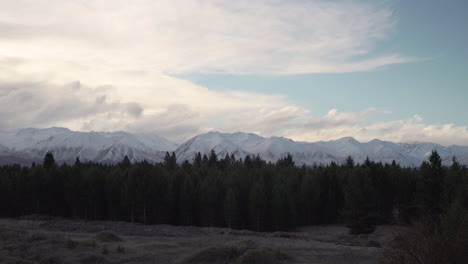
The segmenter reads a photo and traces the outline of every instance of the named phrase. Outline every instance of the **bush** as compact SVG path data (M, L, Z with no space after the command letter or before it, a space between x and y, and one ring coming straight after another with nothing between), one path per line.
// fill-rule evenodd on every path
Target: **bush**
M428 217L415 224L411 229L404 233L398 235L395 240L395 245L384 253L381 263L388 264L408 264L413 263L436 264L465 264L468 257L468 221L468 212L460 204L454 203L442 217Z

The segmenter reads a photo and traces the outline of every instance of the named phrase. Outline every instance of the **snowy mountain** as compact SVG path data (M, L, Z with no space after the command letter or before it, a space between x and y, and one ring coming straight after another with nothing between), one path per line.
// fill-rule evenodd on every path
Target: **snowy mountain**
M29 128L11 132L0 132L0 164L6 164L14 161L19 163L29 165L32 161L41 162L44 155L48 152L52 152L57 161L62 162L73 163L78 156L83 161L90 161L108 163L113 163L120 162L127 155L131 161L137 161L145 160L154 161L161 161L166 151L174 151L178 145L155 135L133 134L121 131L109 133L107 132L78 132L63 128L52 127L54 128L40 129Z
M291 153L297 165L328 164L332 162L343 163L348 155L352 156L355 161L361 163L368 157L372 160L390 164L393 160L404 166L418 167L429 156L432 150L437 150L441 156L445 165L451 165L452 156L456 156L461 164L468 165L468 146L452 146L446 147L432 143L395 143L376 139L369 142L362 143L351 137L347 137L332 141L308 142L298 142L282 137L265 138L255 134L238 132L234 134L214 132L210 132L196 136L179 146L174 143L155 135L143 134L134 134L126 132L78 132L63 128L55 128L39 129L29 128L11 132L0 132L0 164L18 163L28 165L32 162L41 162L45 154L50 151L58 162L73 163L78 156L82 161L90 161L108 163L118 163L127 155L131 161L143 161L158 162L162 161L166 151L170 152L174 151L179 162L192 161L196 153L209 154L213 149L221 159L227 154L244 159L248 155L258 155L263 159L270 162L275 162Z
M245 158L246 155L259 155L263 160L274 162L279 159L291 154L298 165L328 164L332 162L343 163L347 156L351 155L355 161L361 163L368 157L372 160L386 163L390 163L394 160L403 166L408 166L415 167L420 165L430 154L433 149L437 150L443 159L444 164L450 165L453 156L456 156L461 164L468 165L468 147L456 146L445 147L437 144L429 143L417 143L413 144L401 143L395 143L376 139L366 143L362 143L351 137L347 137L336 140L324 142L324 141L311 143L307 142L297 142L290 139L279 137L264 138L254 134L244 133L238 132L233 134L214 132L210 132L195 137L180 146L175 152L179 162L186 160L192 161L197 152L208 155L212 149L217 153L219 157L224 157L226 153L233 154L237 158Z

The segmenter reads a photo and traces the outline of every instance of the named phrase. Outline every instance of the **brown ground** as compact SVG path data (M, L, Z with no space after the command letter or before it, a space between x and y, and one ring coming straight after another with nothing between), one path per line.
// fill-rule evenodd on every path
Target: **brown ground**
M170 263L191 264L214 263L236 264L247 263L376 263L384 248L389 245L397 228L388 226L380 227L372 235L350 236L346 227L340 226L320 226L306 227L297 232L260 233L249 231L217 228L179 227L164 225L145 225L120 222L98 221L90 222L33 216L19 219L0 219L0 263L80 263L84 264L105 263Z

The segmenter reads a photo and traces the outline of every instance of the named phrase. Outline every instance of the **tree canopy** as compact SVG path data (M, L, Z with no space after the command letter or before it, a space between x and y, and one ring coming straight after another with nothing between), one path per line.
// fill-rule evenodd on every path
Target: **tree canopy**
M468 181L468 171L454 159L452 167L444 167L439 155L435 151L419 169L400 167L397 163L384 164L367 159L361 166L349 156L344 164L316 165L312 167L296 167L292 156L288 155L274 164L265 162L258 156L237 160L233 155L227 154L221 159L214 151L208 156L197 153L193 162L177 163L175 153L167 153L164 162L155 164L144 162L132 163L127 156L117 165L99 164L77 160L73 165L57 165L51 152L45 155L43 164L27 167L8 165L0 167L0 217L13 217L31 214L43 214L93 220L120 220L153 224L191 225L227 227L260 231L291 230L302 225L344 223L357 233L372 231L374 225L399 221L410 221L421 214L439 215L457 199L465 206Z

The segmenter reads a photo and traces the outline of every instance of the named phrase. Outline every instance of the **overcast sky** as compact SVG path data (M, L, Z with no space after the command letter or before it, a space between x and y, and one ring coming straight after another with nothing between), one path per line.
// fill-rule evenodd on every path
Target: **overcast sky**
M468 145L468 60L467 1L414 0L410 1L386 0L373 1L359 0L296 0L216 0L137 0L131 1L109 0L0 0L0 130L6 131L29 127L61 126L80 131L124 131L154 133L179 143L195 135L212 130L224 132L251 132L266 136L282 136L303 141L330 140L351 135L362 142L376 138L400 142L429 141L448 145L453 144Z

